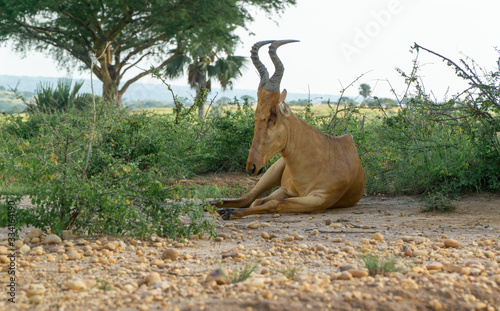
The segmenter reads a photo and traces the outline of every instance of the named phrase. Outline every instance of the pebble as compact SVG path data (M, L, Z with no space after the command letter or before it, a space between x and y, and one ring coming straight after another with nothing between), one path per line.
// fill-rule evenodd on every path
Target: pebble
M438 311L443 309L442 305L441 304L437 299L434 299L429 302L429 305L433 310Z
M233 250L234 251L228 251L222 254L222 259L229 258L234 258L238 256L238 252Z
M460 246L461 244L458 240L452 239L447 239L444 241L444 245L449 248L456 248Z
M339 280L349 280L353 278L352 274L347 271L343 271L343 273L342 271L338 277Z
M374 234L373 234L371 238L376 241L380 241L380 242L384 240L384 236L379 232L378 232Z
M259 221L256 220L246 225L246 228L251 229L258 229L260 226Z
M229 282L220 269L215 269L206 276L205 281L206 284L210 284L210 283L214 282L219 285L222 285L230 283Z
M145 279L138 285L143 284L152 284L158 282L162 282L160 274L157 272L153 272L149 274L145 277Z
M80 290L85 290L87 287L84 281L80 278L74 278L76 279L69 280L66 284L67 288L71 290L82 291Z
M26 238L27 237L31 239L34 238L38 238L42 236L43 233L41 229L37 228L36 228L32 230L27 234Z
M165 250L164 251L161 256L161 259L166 260L164 259L169 259L172 261L176 261L180 253L179 251L175 249L170 248Z
M367 270L363 270L351 269L347 271L353 276L351 277L358 278L367 277L369 274Z
M44 294L46 290L43 284L37 283L33 283L35 284L30 284L30 285L26 293L28 297L38 295L42 295Z
M25 253L29 252L31 248L27 245L25 244L21 246L19 250L20 252Z
M114 251L118 248L119 244L119 242L118 241L114 241L112 242L108 242L103 245L102 248L105 249L109 250Z
M443 266L443 264L436 262L435 263L431 263L426 266L426 269L429 270L441 270L441 269Z
M58 236L54 234L51 234L47 236L44 241L44 244L60 244L62 243L62 239Z
M72 251L67 253L67 256L69 260L77 260L81 259L81 254L75 251Z
M269 233L266 232L262 232L261 235L262 238L266 240L269 239L270 239L270 237Z

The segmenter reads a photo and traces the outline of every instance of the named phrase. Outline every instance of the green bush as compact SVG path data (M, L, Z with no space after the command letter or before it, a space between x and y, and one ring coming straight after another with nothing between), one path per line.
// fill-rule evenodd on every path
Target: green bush
M217 171L228 171L241 170L245 168L248 155L252 142L254 130L254 111L246 99L242 105L236 98L227 109L218 110L218 114L207 120L206 130L199 142L198 156L193 159L197 162L196 172Z
M39 83L35 92L35 105L30 104L26 110L27 112L32 113L36 110L46 114L52 114L58 112L68 112L72 110L82 111L89 108L92 104L92 95L87 93L81 94L78 93L83 85L84 81L74 82L70 79L59 79L55 88L49 83Z
M95 133L91 129L92 115L90 111L78 114L40 114L43 119L37 135L28 139L11 134L2 136L3 144L0 148L2 174L2 183L6 183L8 178L14 176L16 182L23 186L22 193L30 197L36 207L32 209L19 209L17 213L18 226L25 224L41 228L51 228L53 232L58 233L65 229L72 229L90 234L99 233L122 235L147 236L153 233L164 236L174 237L203 232L214 234L212 222L204 214L198 204L178 198L169 186L161 183L160 179L172 171L179 172L183 163L174 163L179 148L164 143L176 138L175 134L182 135L182 127L171 127L172 121L168 116L149 117L145 114L130 114L105 106L96 119ZM1 196L19 201L21 197L2 190Z

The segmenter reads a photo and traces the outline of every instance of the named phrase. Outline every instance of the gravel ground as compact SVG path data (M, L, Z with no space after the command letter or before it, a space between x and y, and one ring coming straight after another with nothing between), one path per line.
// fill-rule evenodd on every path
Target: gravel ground
M87 238L71 237L64 239L35 230L25 229L17 242L15 304L9 302L9 254L6 229L0 229L0 259L1 273L0 310L280 310L500 310L500 194L483 194L462 198L456 211L445 213L422 213L419 197L392 197L374 196L364 197L356 207L329 210L318 214L285 214L252 216L244 219L219 222L218 236L215 240L197 236L181 242L172 242L155 237L148 241L110 237ZM368 253L376 254L381 258L387 255L397 255L399 271L370 276L359 256ZM242 282L229 283L219 270L227 273L257 264L250 277Z

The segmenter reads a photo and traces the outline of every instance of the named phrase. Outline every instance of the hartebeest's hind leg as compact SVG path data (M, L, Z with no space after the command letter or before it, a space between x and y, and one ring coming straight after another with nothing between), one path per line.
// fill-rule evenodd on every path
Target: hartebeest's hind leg
M241 208L250 206L262 193L280 185L283 172L286 165L283 159L280 158L277 162L272 165L261 178L252 190L250 191L242 197L237 199L224 199L220 201L217 200L208 202L213 206L225 208L230 207Z
M318 193L319 194L314 194L304 197L294 197L268 201L263 204L244 209L224 209L225 213L221 215L224 220L239 218L254 214L273 213L291 213L314 212L321 212L329 207L327 201L323 195Z

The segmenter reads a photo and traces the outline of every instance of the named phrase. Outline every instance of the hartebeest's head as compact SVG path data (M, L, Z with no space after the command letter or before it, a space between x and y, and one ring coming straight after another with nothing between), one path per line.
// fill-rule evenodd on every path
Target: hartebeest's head
M247 161L247 165L246 169L249 174L254 176L260 173L264 165L273 156L283 150L286 144L286 135L283 120L290 115L290 108L284 102L286 95L286 90L280 93L280 83L283 75L284 69L283 65L276 53L276 49L283 44L294 42L298 42L298 40L271 40L258 42L252 47L251 54L251 58L260 75L260 81L258 89L258 102L255 114L255 128L253 140L249 155ZM275 67L275 72L270 79L267 69L260 60L258 55L258 51L262 45L271 44L269 48L269 54Z

